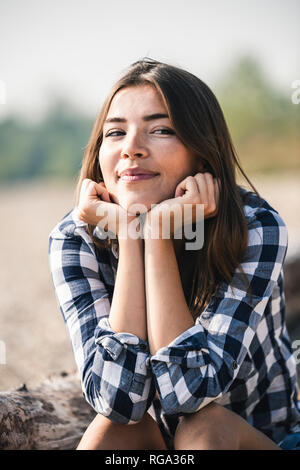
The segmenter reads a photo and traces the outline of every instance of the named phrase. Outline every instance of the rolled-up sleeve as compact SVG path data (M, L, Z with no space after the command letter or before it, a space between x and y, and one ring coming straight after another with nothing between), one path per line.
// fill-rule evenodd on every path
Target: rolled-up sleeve
M134 335L125 332L115 333L111 328L109 322L110 302L108 293L99 270L99 264L83 228L76 231L60 230L56 228L49 235L49 260L52 279L56 296L70 337L76 363L80 374L83 394L88 402L96 412L102 414L112 421L121 424L133 424L141 420L149 407L155 394L155 388L151 370L148 364L149 350L148 343Z
M219 290L211 299L207 307L196 320L194 325L176 338L166 347L160 349L149 359L162 406L166 414L180 414L196 412L213 400L223 396L232 385L246 356L255 335L257 340L267 337L260 329L267 329L267 322L262 320L267 305L280 276L287 249L288 238L285 224L277 213L261 207L248 221L248 245L241 265L252 290L249 292L239 269L235 271L230 285L223 282Z
M148 359L150 355L148 342L143 340L132 334L124 332L115 333L110 327L108 318L104 317L99 322L95 331L95 344L97 345L91 373L92 385L98 392L95 398L99 403L99 409L105 409L108 405L109 418L113 421L123 424L130 424L141 420L153 400L155 389L151 370Z

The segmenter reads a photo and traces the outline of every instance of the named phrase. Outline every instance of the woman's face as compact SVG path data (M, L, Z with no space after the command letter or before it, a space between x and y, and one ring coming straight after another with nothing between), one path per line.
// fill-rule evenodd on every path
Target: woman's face
M140 203L146 206L148 212L152 205L174 197L176 187L187 175L193 175L199 171L199 161L183 144L176 135L168 116L167 110L159 94L153 86L149 85L126 87L117 92L111 103L103 130L103 141L100 148L99 161L105 185L113 201L129 211L132 204ZM155 173L150 178L133 180L118 177L122 171L137 167L141 170L149 170ZM152 116L158 114L166 115L162 116Z

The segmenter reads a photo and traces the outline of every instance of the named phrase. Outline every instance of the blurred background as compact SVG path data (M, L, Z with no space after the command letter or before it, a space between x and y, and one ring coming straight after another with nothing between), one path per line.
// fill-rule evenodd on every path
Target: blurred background
M236 0L170 0L86 1L56 0L3 0L0 4L0 177L1 249L0 280L1 292L0 317L0 392L23 385L32 386L52 374L75 371L76 367L67 332L54 293L48 263L48 239L50 231L67 212L73 208L76 183L84 151L95 119L108 90L128 65L145 56L185 68L205 81L216 95L223 109L243 168L261 194L282 216L289 230L289 245L285 266L287 322L297 362L300 362L300 261L300 53L300 0L257 0L252 2Z

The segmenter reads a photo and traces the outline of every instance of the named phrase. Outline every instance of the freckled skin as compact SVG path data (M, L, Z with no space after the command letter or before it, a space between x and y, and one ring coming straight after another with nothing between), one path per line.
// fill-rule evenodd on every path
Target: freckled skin
M147 85L124 88L117 93L112 101L107 118L115 116L125 118L127 123L108 123L104 124L103 139L99 154L99 161L106 187L110 194L112 200L127 210L133 204L138 203L146 205L147 210L151 209L151 204L156 204L173 197L177 184L189 175L194 175L200 168L200 161L183 144L175 134L167 133L166 129L175 132L168 117L147 122L143 121L142 116L158 113L168 114L162 99L154 87ZM130 167L138 166L159 173L157 177L128 184L118 179L116 173ZM115 132L110 136L106 135Z

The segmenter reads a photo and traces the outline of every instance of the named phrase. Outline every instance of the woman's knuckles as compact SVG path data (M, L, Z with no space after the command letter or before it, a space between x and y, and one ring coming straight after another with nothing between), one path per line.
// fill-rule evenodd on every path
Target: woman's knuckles
M210 207L210 211L211 213L215 213L217 210L217 208L215 204L211 204Z

